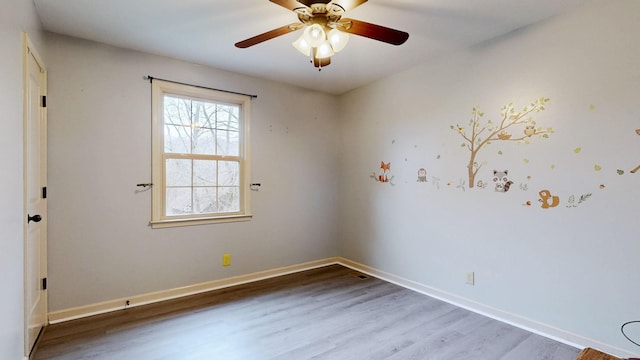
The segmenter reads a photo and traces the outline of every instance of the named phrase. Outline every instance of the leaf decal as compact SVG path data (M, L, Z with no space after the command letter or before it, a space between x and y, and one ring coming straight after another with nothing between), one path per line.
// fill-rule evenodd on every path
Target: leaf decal
M586 194L581 195L579 200L578 203L579 204L586 201L586 200L590 198L592 194L590 193Z

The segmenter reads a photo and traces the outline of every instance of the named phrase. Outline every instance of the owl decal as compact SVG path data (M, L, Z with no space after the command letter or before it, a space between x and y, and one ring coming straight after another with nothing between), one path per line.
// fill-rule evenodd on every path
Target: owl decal
M524 131L524 134L528 137L530 137L536 133L536 130L534 125L526 125L526 127Z

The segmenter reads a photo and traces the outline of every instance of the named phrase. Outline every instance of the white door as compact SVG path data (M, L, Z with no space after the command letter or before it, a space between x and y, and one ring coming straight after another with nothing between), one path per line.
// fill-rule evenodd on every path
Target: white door
M42 329L47 324L47 298L45 288L46 280L46 236L47 232L46 205L46 111L45 107L46 83L46 74L44 67L31 43L25 35L24 120L25 226L25 354L29 355Z

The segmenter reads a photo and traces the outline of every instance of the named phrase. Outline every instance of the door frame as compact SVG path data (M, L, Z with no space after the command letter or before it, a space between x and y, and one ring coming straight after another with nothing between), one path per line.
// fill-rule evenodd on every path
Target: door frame
M40 73L42 84L42 92L41 97L47 95L47 69L41 57L25 31L23 37L23 250L23 258L24 310L24 345L25 357L28 358L32 350L28 335L30 319L27 303L28 281L27 277L28 255L28 205L28 174L29 163L28 144L29 97L27 84L29 75L28 66L29 57L33 57L40 68ZM47 187L47 111L46 106L42 106L40 116L41 125L40 138L40 143L41 183L43 187ZM41 223L41 269L43 278L47 278L47 200L43 198L44 202L41 215L43 219ZM48 290L42 293L44 305L44 326L48 325Z

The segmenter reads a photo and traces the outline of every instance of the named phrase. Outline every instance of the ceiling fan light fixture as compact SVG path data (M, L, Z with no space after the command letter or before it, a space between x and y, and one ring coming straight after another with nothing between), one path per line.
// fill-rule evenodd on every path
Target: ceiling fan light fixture
M328 34L328 40L331 45L333 49L336 53L341 51L348 43L349 37L347 33L334 28L334 29L330 30Z
M343 18L344 13L367 2L369 0L268 0L274 3L294 12L297 16L298 22L283 26L252 37L234 44L238 48L246 48L289 33L295 31L302 30L302 35L291 44L300 52L311 59L311 63L319 70L331 63L331 57L345 48L351 35L355 35L376 40L394 45L400 45L407 41L409 34L403 31L349 18Z
M315 57L319 59L327 58L332 56L335 55L335 52L330 43L330 42L325 40L325 41L319 44L317 48L317 50L315 54Z
M312 47L318 47L322 42L326 40L326 34L322 26L318 24L313 24L305 28L303 35L307 43Z
M304 35L303 33L296 41L292 43L293 47L296 48L299 52L308 57L310 56L311 52L311 47L307 41L306 40Z

